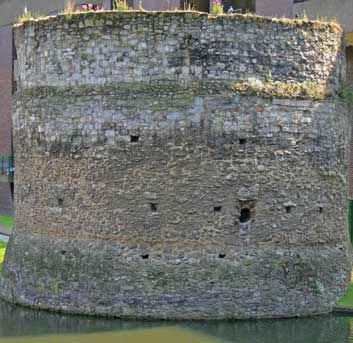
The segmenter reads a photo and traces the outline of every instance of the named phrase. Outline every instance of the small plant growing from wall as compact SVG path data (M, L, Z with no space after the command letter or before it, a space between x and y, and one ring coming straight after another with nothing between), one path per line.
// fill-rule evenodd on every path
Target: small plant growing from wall
M34 17L31 12L27 10L27 6L25 6L23 14L19 17L18 21L19 23L23 23L27 21L35 19L34 18Z
M224 8L221 0L213 0L212 7L212 13L216 15L221 14L225 13L224 12Z
M72 16L72 15L74 12L75 4L76 0L66 0L65 5L64 12L68 20L71 20Z
M193 4L187 1L187 2L184 3L184 11L194 11L196 10Z
M340 89L339 90L338 95L344 103L351 107L353 106L353 83L351 84L345 83L347 84L342 85Z
M130 9L127 3L126 4L126 0L114 0L113 6L114 8L114 10L119 11L125 11L130 10Z
M138 10L142 12L145 12L146 11L143 6L142 1L140 0L138 6Z
M76 0L66 0L65 5L65 10L64 8L65 14L71 14L73 13L75 8L75 4Z

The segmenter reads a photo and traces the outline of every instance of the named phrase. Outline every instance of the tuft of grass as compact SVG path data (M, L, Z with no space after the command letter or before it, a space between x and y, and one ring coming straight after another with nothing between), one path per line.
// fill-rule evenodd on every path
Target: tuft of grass
M73 12L74 14L76 0L66 0L65 5L64 14L65 14L67 19L70 20L71 20L72 16Z
M140 0L138 6L138 10L142 12L145 12L146 11L143 6L142 3L142 1Z
M12 227L14 224L14 218L10 216L0 216L0 225L2 225L8 227Z
M260 80L254 80L246 82L237 83L231 84L231 89L240 93L244 95L256 95L265 97L270 98L284 98L305 99L309 99L322 100L328 97L329 93L327 87L323 86L313 83L309 82L299 83L291 83L276 81L270 81L263 82Z
M127 3L126 4L126 0L114 0L113 4L114 10L119 11L126 11L130 10L130 9Z
M196 10L193 4L188 1L187 0L184 4L184 11L196 11Z
M30 12L29 11L25 11L18 19L18 23L22 24L24 23L35 19L34 15Z
M301 13L300 19L304 21L308 21L309 20L307 14L305 10L303 10L302 15Z
M342 102L346 104L350 107L352 107L353 105L353 83L351 84L347 84L347 83L342 85L338 92L338 95Z
M341 25L340 21L336 18L322 17L318 17L317 16L316 21L329 23L340 26Z
M212 13L215 15L224 14L224 8L222 3L221 0L213 0L212 9Z

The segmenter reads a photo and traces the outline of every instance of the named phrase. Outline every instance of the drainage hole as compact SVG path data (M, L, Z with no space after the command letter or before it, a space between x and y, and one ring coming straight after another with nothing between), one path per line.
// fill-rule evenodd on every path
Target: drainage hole
M152 212L157 212L157 204L153 203L151 203L150 206Z
M250 209L246 208L245 208L241 210L240 215L240 223L247 223L251 218L251 214Z
M140 137L137 135L131 135L130 138L130 142L134 143L138 142Z

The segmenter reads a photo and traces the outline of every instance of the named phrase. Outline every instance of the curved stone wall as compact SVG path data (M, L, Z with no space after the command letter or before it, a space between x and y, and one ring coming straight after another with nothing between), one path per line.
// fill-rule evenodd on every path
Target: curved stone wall
M128 317L195 319L243 318L308 315L330 311L348 283L351 264L346 221L346 151L351 125L348 113L331 99L321 100L311 98L309 93L296 100L289 92L281 98L270 98L268 93L260 91L257 85L309 85L314 88L326 85L333 92L339 85L343 63L340 49L341 33L335 26L242 16L213 17L195 13L118 13L108 12L61 17L24 24L16 29L16 41L20 65L20 88L15 97L13 114L16 150L16 227L7 252L0 287L0 293L6 299L30 306L70 312ZM253 87L249 94L239 91L239 84L247 79ZM39 55L31 56L34 45Z
M209 17L206 13L164 12L107 12L103 15L87 14L75 15L70 22L63 16L27 25L25 29L17 30L17 43L20 47L18 57L22 87L46 86L106 85L106 83L167 80L247 80L250 76L265 80L270 75L273 80L282 80L300 82L314 82L325 85L329 79L332 85L337 85L342 72L341 64L336 64L337 54L341 54L341 29L335 25L285 20L272 20L264 17L236 16Z

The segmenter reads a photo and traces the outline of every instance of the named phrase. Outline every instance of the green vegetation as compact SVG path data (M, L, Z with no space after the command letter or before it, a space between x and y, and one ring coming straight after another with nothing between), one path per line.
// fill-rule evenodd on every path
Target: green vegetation
M196 10L193 4L187 1L184 4L184 11L196 11ZM180 11L180 9L176 8L175 11Z
M342 34L343 31L340 25L334 21L307 20L306 18L302 19L292 19L260 16L249 13L242 15L238 14L226 15L225 16L223 6L219 0L213 0L219 5L213 6L213 12L211 15L195 11L190 2L186 2L184 9L185 13L191 12L193 16L198 17L202 15L208 16L210 20L216 20L220 16L227 20L232 20L242 22L245 24L251 24L256 25L261 28L277 24L290 28L297 29L303 29L306 31L322 31ZM131 13L151 13L151 15L162 12L167 13L184 12L178 9L166 11L147 11L143 8L142 3L138 10L134 10L127 5L126 0L115 0L113 6L115 10L104 10L101 7L99 10L89 9L82 12L74 9L75 0L67 0L64 13L54 16L44 16L34 15L27 11L18 19L18 23L14 25L15 28L29 22L45 21L59 19L64 16L65 20L72 20L74 17L82 20L82 15L90 15L88 14L99 12L103 19L105 14L111 18L111 14L115 12L121 12L128 11Z
M344 84L340 89L338 93L338 95L343 102L349 106L353 106L353 84Z
M2 225L8 227L12 227L14 224L14 218L10 216L0 216L0 225Z
M270 98L284 98L303 99L307 99L322 100L328 97L329 93L326 87L319 85L315 83L306 82L302 83L291 83L275 81L270 81L264 82L260 80L256 79L247 82L235 83L231 86L232 90L237 92L243 95L248 95L250 96L255 95Z
M224 14L224 10L222 2L219 0L214 0L213 3L212 9L212 13L216 15L220 14Z
M18 23L21 24L26 23L24 22L30 21L35 19L35 17L31 12L25 11L18 19Z
M348 307L353 309L353 274L351 280L351 281L345 295L344 296L337 304L338 307Z
M119 11L126 11L130 10L130 9L127 3L126 4L126 0L114 0L113 4L114 10Z
M142 3L142 1L140 0L138 6L138 10L142 12L145 12L146 11L143 6Z
M7 243L0 241L0 271L1 273L4 258L7 246Z
M67 20L71 20L73 14L75 9L75 1L77 0L66 0L65 5L64 13L65 13Z

